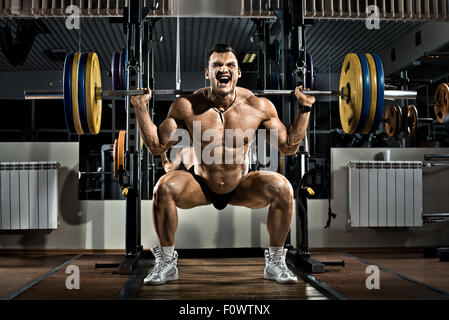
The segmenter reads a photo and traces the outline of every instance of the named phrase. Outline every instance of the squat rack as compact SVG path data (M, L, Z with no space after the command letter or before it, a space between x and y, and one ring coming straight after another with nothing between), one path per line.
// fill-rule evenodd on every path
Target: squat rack
M152 261L147 252L144 252L141 242L141 201L142 197L149 199L155 182L156 165L153 158L145 148L142 155L145 165L149 160L150 165L141 166L140 136L135 113L130 104L130 98L126 96L125 103L127 114L127 133L125 153L126 174L122 178L121 184L129 190L126 199L126 228L125 243L126 253L122 262L118 265L97 264L96 268L117 267L120 274L131 274L130 278L120 294L118 299L135 298ZM128 76L127 83L127 88L135 88L141 86L153 87L154 81L154 65L153 48L154 24L159 18L145 18L151 8L144 8L142 0L129 2L124 12L124 26L126 30L127 38L128 59L126 66ZM306 48L305 43L305 28L302 1L283 0L281 10L273 10L283 24L282 70L283 76L282 89L295 89L290 87L293 79L288 71L288 53L291 49L294 64L299 63L301 58L305 59ZM297 272L304 275L303 271L310 272L324 272L324 264L311 258L308 245L307 206L305 210L297 213L297 247L295 252L292 247L289 234L285 245L289 250L287 258ZM293 161L300 161L301 167L301 177L307 172L309 155L307 150L298 153L295 157L288 157L280 169L288 177L291 173L290 166ZM283 96L281 106L281 119L287 126L291 123L295 110L296 99L290 96ZM266 89L267 79L267 54L268 42L262 47L264 61L259 63L259 68L264 67L263 72L259 77L258 86ZM269 41L269 25L265 23L259 23L259 30L264 30L263 41ZM149 115L154 118L154 98L149 103ZM302 200L305 205L307 196L303 191L300 196L295 199L296 203ZM305 83L306 71L302 82Z

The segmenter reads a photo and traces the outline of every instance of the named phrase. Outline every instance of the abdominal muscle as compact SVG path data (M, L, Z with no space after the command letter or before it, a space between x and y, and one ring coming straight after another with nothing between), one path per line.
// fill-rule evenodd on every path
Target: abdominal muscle
M250 148L246 145L238 150L235 148L215 147L210 154L218 156L222 159L221 163L214 163L208 164L203 161L196 161L194 167L195 173L204 179L207 186L214 192L218 194L225 194L234 190L240 183L243 177L247 175L249 168L248 149ZM232 155L232 160L228 160L227 162L233 162L229 164L225 163L224 154L224 149L228 154Z

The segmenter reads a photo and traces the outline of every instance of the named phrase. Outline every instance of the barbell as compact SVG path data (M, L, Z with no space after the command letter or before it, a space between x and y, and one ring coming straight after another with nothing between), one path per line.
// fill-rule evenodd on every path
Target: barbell
M339 102L340 120L345 133L352 134L356 132L367 133L377 128L382 119L384 100L416 99L417 91L385 90L383 68L380 58L375 54L349 53L345 58L340 76L339 90L303 90L305 94L316 96L339 96ZM92 52L76 52L66 54L63 75L63 90L24 90L24 99L62 99L64 103L65 118L68 130L79 135L87 133L96 134L100 131L101 121L102 99L106 97L119 96L129 96L145 94L145 90L123 90L123 81L126 77L120 76L120 81L113 77L113 88L122 90L102 90L101 83L101 72L97 54ZM295 90L254 90L254 94L259 96L292 95ZM165 89L156 89L151 91L153 96L191 94L192 91ZM120 65L116 60L121 61L122 70L126 59L126 52L120 56L113 58L113 66ZM118 72L113 70L112 75Z

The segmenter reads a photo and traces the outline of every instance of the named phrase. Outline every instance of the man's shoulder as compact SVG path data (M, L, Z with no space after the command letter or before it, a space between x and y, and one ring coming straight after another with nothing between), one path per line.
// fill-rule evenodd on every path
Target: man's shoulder
M191 107L191 106L199 103L204 100L205 100L205 95L204 93L206 88L201 88L189 94L184 94L180 96L175 99L174 104L179 105L179 107Z
M271 102L271 101L264 97L259 97L255 95L249 90L245 88L240 88L239 86L239 92L241 92L241 97L245 99L247 104L252 106L261 111L269 111L271 110L273 106Z
M194 110L192 109L202 105L204 101L204 96L203 89L200 89L190 94L185 94L178 97L174 100L171 106L170 110L170 114L177 115L177 118L181 117L184 118L188 117L192 112Z

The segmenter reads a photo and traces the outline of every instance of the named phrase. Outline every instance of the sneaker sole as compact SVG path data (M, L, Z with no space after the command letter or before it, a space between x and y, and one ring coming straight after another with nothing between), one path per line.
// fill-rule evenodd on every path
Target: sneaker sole
M157 281L159 282L151 281L147 281L147 283L144 279L144 285L160 285L164 284L169 281L174 281L179 279L179 276L177 271L174 275L167 278L163 281Z
M275 276L267 275L269 274L264 273L264 279L276 281L277 283L284 284L293 284L297 283L297 280L278 281Z

